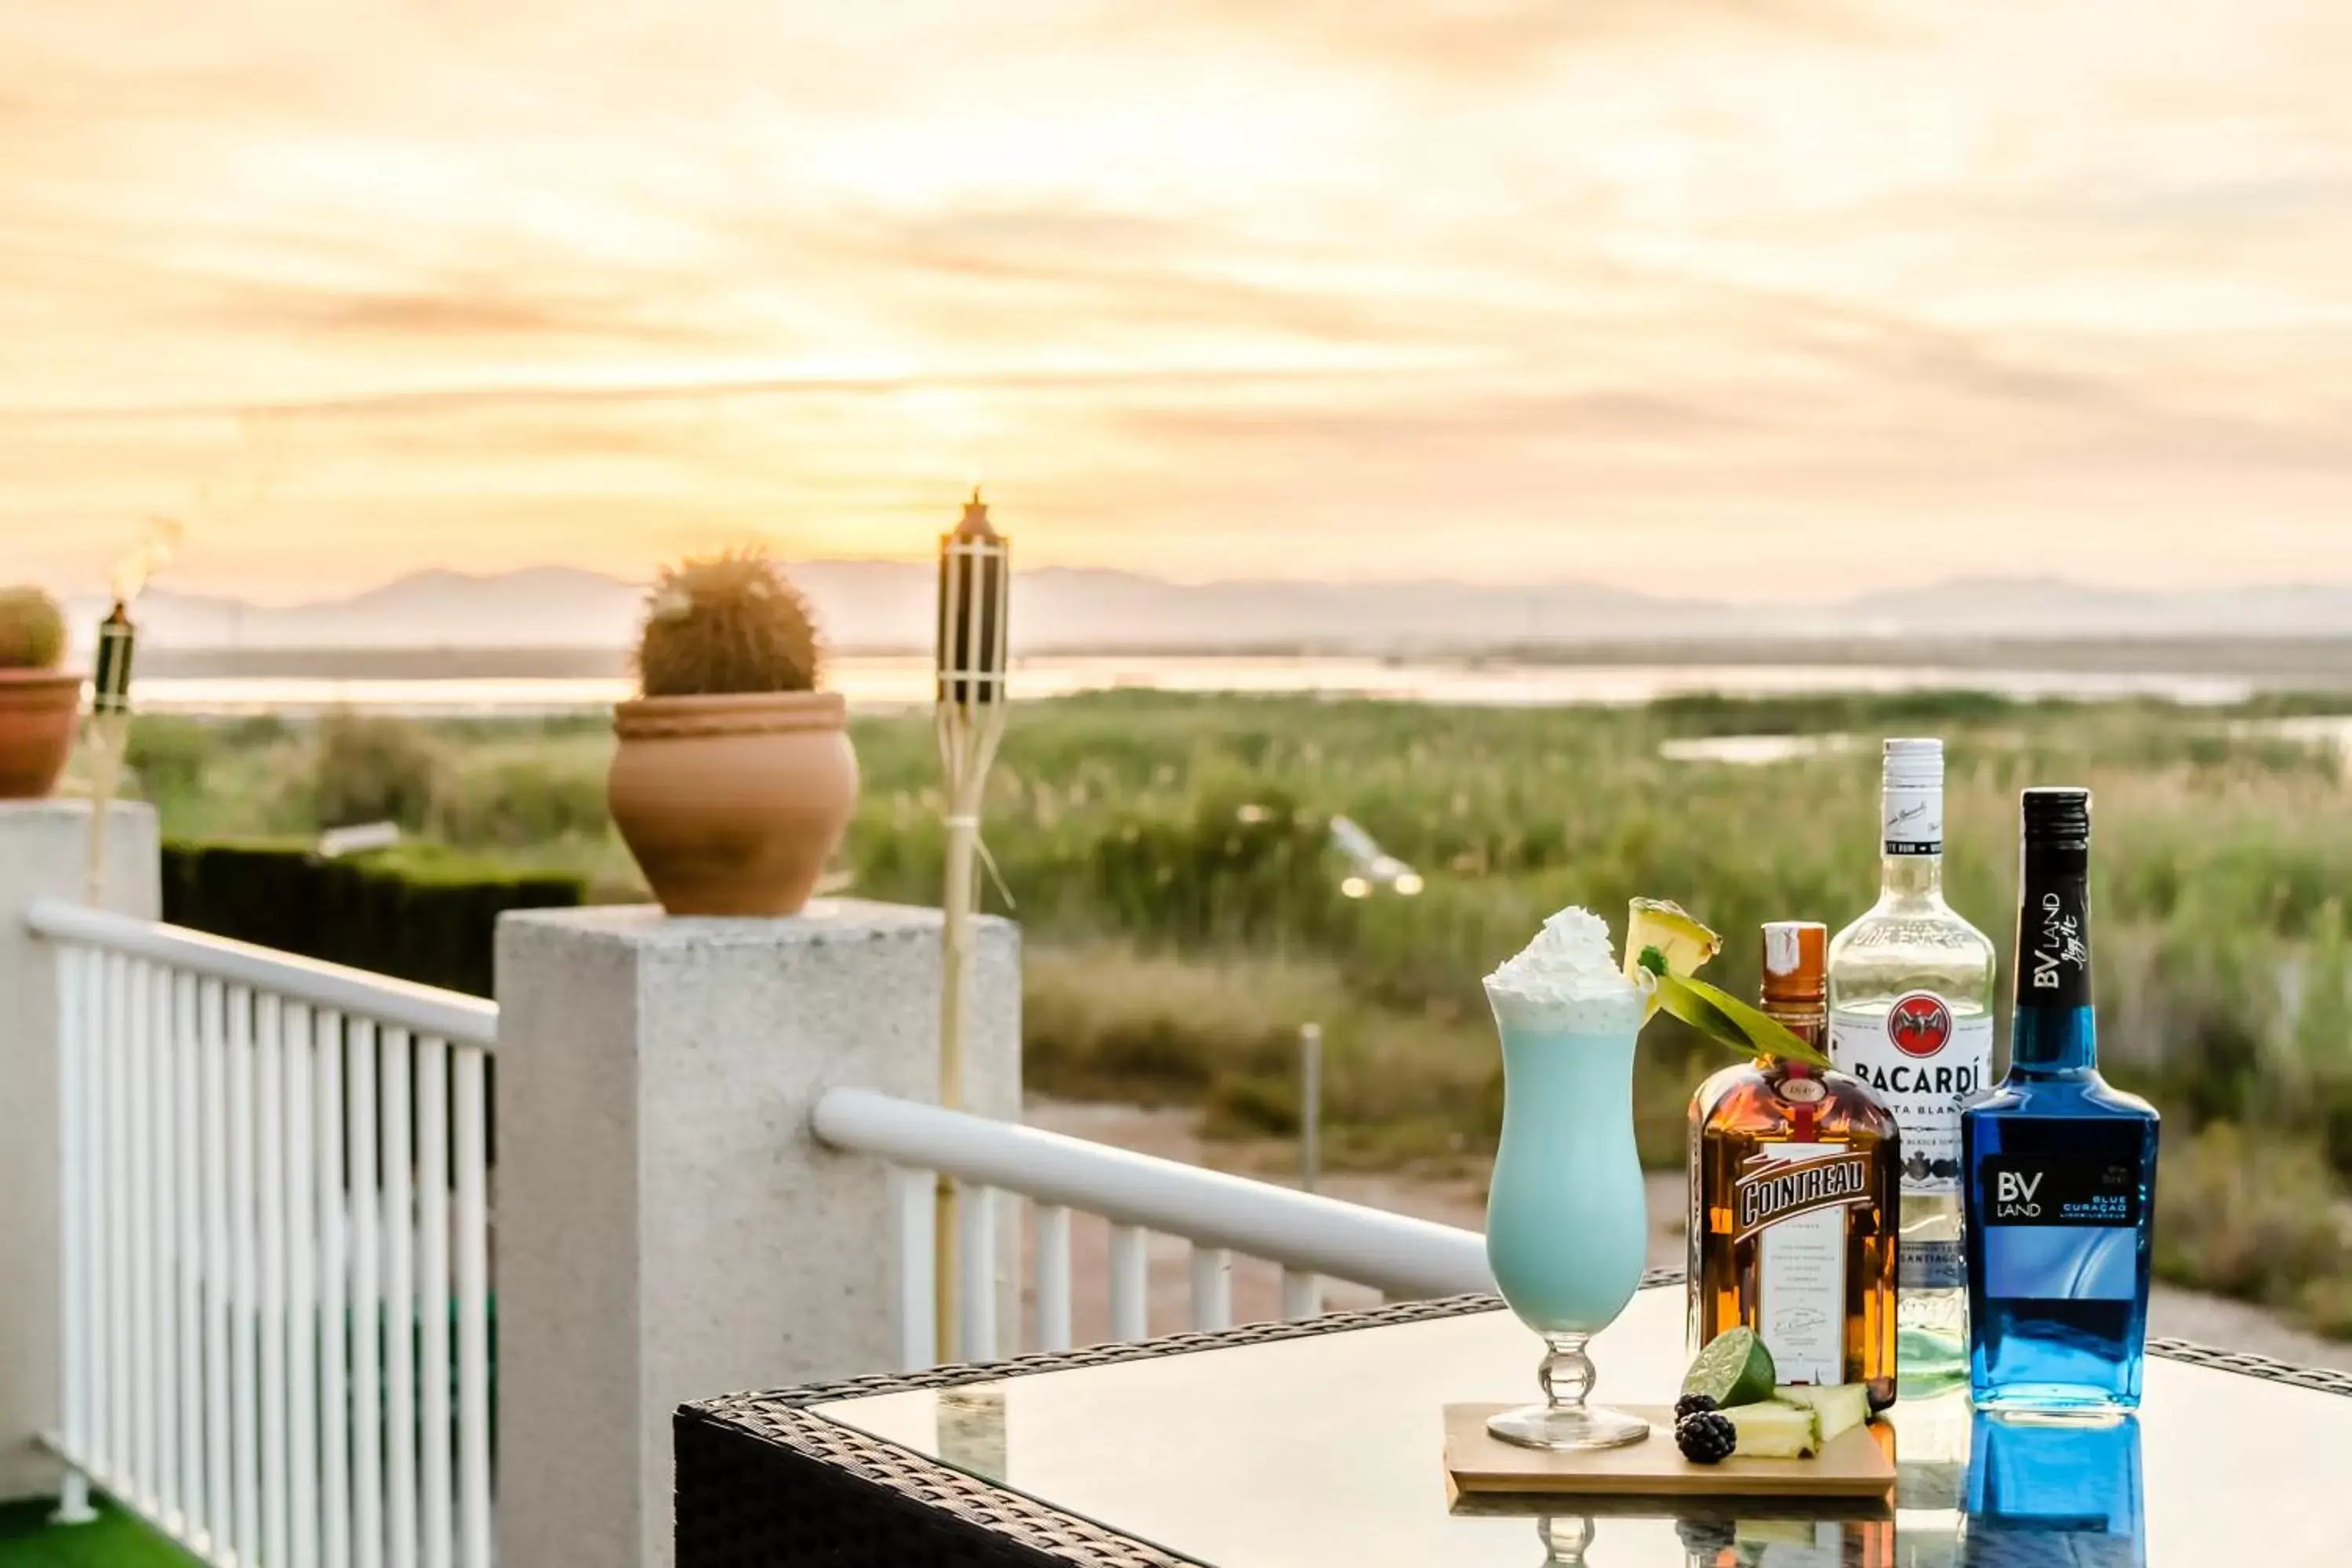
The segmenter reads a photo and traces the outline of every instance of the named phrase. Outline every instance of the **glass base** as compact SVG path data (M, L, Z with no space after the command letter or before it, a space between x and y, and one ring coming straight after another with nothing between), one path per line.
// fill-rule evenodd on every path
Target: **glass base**
M1643 1441L1651 1431L1647 1422L1630 1414L1588 1404L1586 1398L1594 1382L1594 1369L1585 1348L1591 1337L1584 1332L1548 1331L1543 1334L1547 1352L1538 1367L1538 1380L1547 1402L1499 1413L1488 1420L1487 1429L1496 1438L1523 1447L1559 1451L1606 1448Z
M1610 1408L1579 1404L1571 1405L1536 1405L1497 1414L1489 1419L1486 1429L1496 1438L1523 1447L1554 1450L1583 1450L1619 1447L1644 1440L1651 1429L1647 1421Z

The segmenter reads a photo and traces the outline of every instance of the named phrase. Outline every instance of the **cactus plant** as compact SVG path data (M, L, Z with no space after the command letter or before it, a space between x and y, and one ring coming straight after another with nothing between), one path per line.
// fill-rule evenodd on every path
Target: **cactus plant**
M32 586L0 587L0 669L45 670L56 668L64 657L68 638L59 605L43 591Z
M767 552L753 549L688 560L664 572L653 589L636 658L643 696L617 704L606 801L614 825L666 910L679 915L783 916L803 908L856 808L858 775L842 696L818 690L820 651L807 605Z
M806 601L766 550L747 548L685 561L663 571L651 592L636 659L643 692L647 697L809 691L815 689L820 672L820 654L814 624Z

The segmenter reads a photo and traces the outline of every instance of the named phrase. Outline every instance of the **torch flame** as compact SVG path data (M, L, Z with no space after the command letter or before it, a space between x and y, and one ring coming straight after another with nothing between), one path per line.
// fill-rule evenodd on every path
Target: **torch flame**
M152 578L168 563L184 535L184 524L173 518L151 518L148 529L138 546L116 563L109 574L115 600L126 606L134 600Z

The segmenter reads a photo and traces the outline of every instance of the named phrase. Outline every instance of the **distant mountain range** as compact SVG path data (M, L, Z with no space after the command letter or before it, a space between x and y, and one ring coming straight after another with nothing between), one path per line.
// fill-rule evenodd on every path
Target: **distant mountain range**
M1391 653L1595 645L1887 640L2329 639L2352 637L2352 586L2273 586L2162 594L2113 591L2045 579L1961 579L1823 605L1726 605L1565 583L1511 587L1440 582L1357 584L1244 581L1181 584L1119 571L1049 568L1021 573L1015 582L1014 644L1024 651L1277 649ZM633 639L645 589L577 568L541 567L482 577L439 570L415 574L346 599L275 607L154 590L136 612L148 646L178 649L362 648L619 648ZM924 650L932 639L934 571L929 564L845 560L795 564L793 574L813 601L828 640L842 651ZM86 599L70 606L78 634L94 622L103 606Z

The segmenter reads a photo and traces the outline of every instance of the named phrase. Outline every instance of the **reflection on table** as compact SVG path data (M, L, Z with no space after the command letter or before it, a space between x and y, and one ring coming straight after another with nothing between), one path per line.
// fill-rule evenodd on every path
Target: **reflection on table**
M2352 1447L2352 1398L2163 1357L2149 1363L2147 1402L2136 1424L2088 1429L1975 1424L1963 1390L1899 1402L1890 1413L1898 1476L1892 1502L1822 1512L1756 1500L1525 1498L1471 1502L1450 1498L1442 1459L1446 1404L1509 1397L1523 1385L1534 1337L1507 1312L1483 1311L1223 1348L1068 1366L947 1390L911 1388L845 1398L819 1408L822 1416L1189 1560L1226 1568L1286 1568L1330 1563L1355 1568L1506 1568L1580 1561L1595 1568L2352 1568L2337 1490ZM1687 1359L1679 1291L1645 1290L1607 1334L1602 1396L1634 1402L1671 1393Z
M1666 1524L1680 1545L1682 1568L1892 1568L1897 1563L1895 1521L1885 1504L1866 1500L1821 1501L1759 1498L1580 1497L1574 1500L1482 1496L1456 1498L1451 1510L1456 1517L1524 1517L1531 1523L1535 1539L1527 1562L1547 1568L1606 1568L1661 1562L1653 1550L1657 1525Z
M2141 1430L2137 1419L2128 1416L2106 1425L2029 1424L1979 1414L1973 1423L1962 1563L1972 1568L2003 1568L2011 1563L2031 1563L2041 1568L2146 1568Z

